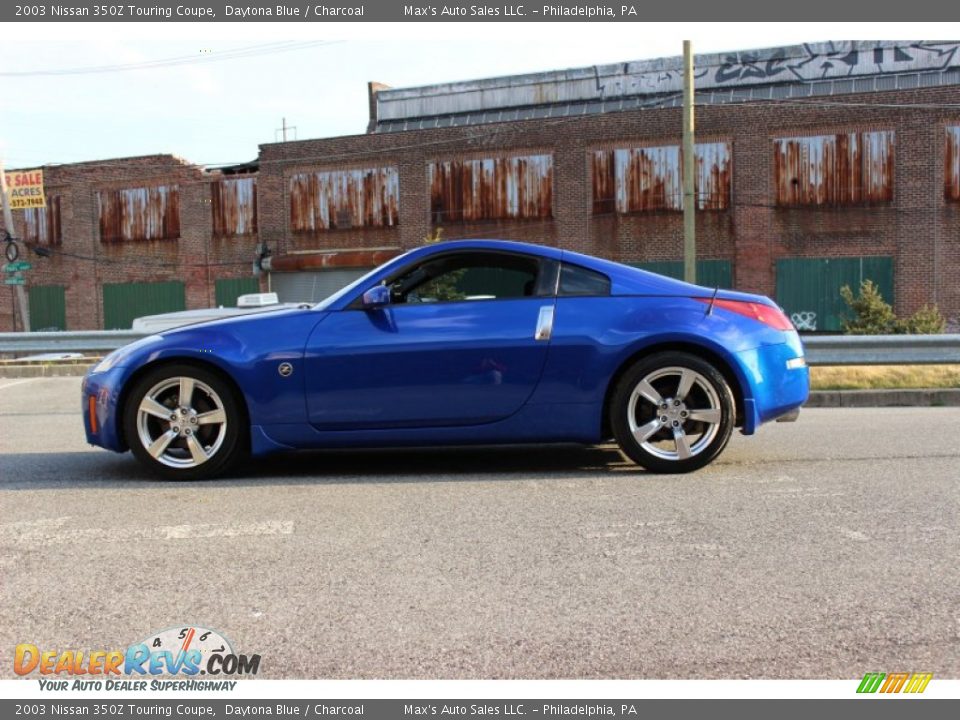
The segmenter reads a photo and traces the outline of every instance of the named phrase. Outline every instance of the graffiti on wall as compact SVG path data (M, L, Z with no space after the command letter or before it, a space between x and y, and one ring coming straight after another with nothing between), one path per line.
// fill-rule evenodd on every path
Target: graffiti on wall
M790 320L798 331L817 331L817 313L813 311L801 311L790 314Z
M766 50L746 51L710 56L699 56L695 59L700 66L694 73L698 89L786 82L808 82L864 76L946 69L960 64L960 42L830 42ZM621 73L604 75L597 68L597 88L602 98L649 92L681 91L683 86L682 68L678 63L659 60L623 64Z

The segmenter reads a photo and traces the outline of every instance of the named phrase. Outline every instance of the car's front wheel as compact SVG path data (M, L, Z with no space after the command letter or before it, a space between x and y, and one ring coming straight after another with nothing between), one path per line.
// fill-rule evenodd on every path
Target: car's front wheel
M221 376L204 368L187 364L163 365L141 377L128 394L124 410L124 429L127 442L135 456L152 471L167 479L190 480L211 477L227 470L242 455L245 432L241 407L233 389Z
M723 375L710 363L692 354L680 352L656 353L641 360L625 373L616 387L610 406L612 430L622 451L635 462L651 471L663 473L683 473L699 469L713 460L726 446L735 422L735 405L732 393Z

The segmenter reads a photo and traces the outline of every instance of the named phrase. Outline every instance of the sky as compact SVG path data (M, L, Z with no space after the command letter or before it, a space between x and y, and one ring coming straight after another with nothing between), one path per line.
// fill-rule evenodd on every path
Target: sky
M29 23L12 26L0 46L0 151L8 168L19 168L169 152L201 165L240 163L256 158L259 144L277 141L283 117L295 129L288 137L302 139L364 133L368 119L367 82L373 80L401 87L680 55L683 39L690 39L697 54L832 40L867 39L958 39L960 23L821 23L224 23ZM75 70L107 67L105 71L79 73Z

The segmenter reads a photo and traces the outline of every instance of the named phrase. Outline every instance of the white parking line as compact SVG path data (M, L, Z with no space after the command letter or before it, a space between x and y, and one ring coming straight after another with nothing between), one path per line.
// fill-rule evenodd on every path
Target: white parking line
M0 390L1 390L18 385L28 383L39 378L29 378L27 379L19 380L0 385Z

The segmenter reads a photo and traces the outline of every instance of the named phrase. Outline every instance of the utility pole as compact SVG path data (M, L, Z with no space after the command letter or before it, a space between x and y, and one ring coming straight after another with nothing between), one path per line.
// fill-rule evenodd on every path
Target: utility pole
M683 135L682 139L683 149L683 191L684 247L684 281L692 283L696 283L696 243L695 224L697 200L695 193L695 152L694 129L694 82L692 45L690 40L683 40L684 81L683 100Z
M14 223L9 201L7 184L5 175L3 159L0 157L0 196L2 196L2 202L4 221L4 225L7 231L12 237L14 234ZM28 302L24 286L22 285L15 285L21 320L24 332L30 332L30 315Z
M297 127L295 126L288 126L284 116L282 119L282 127L275 130L275 141L278 136L281 137L283 142L288 142L288 131L296 131Z

